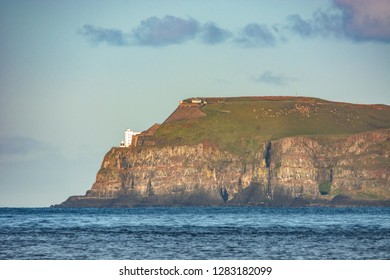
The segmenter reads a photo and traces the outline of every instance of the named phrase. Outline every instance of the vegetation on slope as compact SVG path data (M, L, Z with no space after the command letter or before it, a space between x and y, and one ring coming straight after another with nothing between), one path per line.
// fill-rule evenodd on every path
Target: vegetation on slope
M362 105L333 102L314 98L294 97L241 97L237 98L205 98L207 104L199 109L207 115L201 118L189 118L172 122L164 122L155 135L157 144L162 146L169 145L181 145L186 144L191 145L199 143L207 143L243 156L249 153L267 141L279 139L283 137L303 135L312 136L340 136L378 129L390 128L390 106L382 105Z

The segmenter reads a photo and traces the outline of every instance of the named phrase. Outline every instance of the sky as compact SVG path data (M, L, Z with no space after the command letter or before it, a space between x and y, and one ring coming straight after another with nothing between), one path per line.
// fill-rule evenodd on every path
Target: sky
M0 0L0 207L45 207L63 202L69 195L83 195L92 185L105 153L113 146L118 146L126 128L141 132L154 124L163 122L178 105L179 100L191 97L234 96L266 96L273 95L310 96L336 101L370 104L390 104L390 0L310 0L247 1L219 0L166 1L128 0L100 1Z

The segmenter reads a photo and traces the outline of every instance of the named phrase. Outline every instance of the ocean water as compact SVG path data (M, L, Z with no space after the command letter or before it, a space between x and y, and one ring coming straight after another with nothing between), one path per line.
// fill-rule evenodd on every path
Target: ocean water
M205 208L144 208L122 209L64 209L42 208L0 208L0 259L162 259L386 259L390 259L390 208L267 208L245 207L207 207Z

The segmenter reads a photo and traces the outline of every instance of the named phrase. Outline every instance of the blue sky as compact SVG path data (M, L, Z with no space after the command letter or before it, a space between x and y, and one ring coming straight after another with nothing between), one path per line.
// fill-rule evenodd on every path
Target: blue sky
M104 155L113 146L118 145L126 128L141 131L165 119L176 107L181 99L194 96L242 96L287 95L309 96L338 101L390 105L390 0L249 1L72 1L37 1L1 0L0 5L0 206L47 206L61 202L72 194L83 194L91 187Z

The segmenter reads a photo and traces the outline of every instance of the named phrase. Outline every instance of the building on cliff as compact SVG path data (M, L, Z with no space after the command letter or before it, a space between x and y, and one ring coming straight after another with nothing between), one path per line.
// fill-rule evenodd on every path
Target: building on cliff
M205 99L197 98L192 98L188 99L182 100L179 102L180 106L187 107L201 107L205 105L207 105L207 101Z
M121 141L120 146L121 147L128 147L132 146L133 142L133 138L141 133L137 132L135 132L130 129L126 129L124 132L124 140Z

